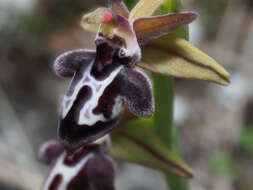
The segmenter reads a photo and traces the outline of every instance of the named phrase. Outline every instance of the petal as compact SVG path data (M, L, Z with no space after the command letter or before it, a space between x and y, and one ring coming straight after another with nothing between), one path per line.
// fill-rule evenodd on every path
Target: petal
M110 7L112 11L117 14L128 19L129 15L129 12L127 8L122 0L109 0L109 9Z
M57 75L61 77L72 77L79 67L82 62L82 64L89 63L95 56L95 51L91 50L83 49L78 49L76 50L69 51L65 53L64 53L57 57L54 63L54 70L56 74Z
M125 101L130 111L138 116L143 117L151 116L153 114L154 110L154 102L152 94L151 85L151 84L147 76L142 72L131 68L127 68L127 69L122 70L117 78L120 85L120 90L121 95L125 98Z
M137 65L152 72L164 75L184 78L202 80L208 81L224 85L229 85L229 75L227 71L214 60L210 57L195 47L185 40L172 34L168 34L168 35L152 41L143 47L142 56L142 61Z
M142 165L152 168L160 170L166 172L170 172L185 178L191 178L193 175L191 169L177 156L170 151L167 147L151 130L153 124L152 120L148 119L148 121L141 119L137 119L139 120L132 121L121 127L112 134L112 146L110 150L110 155L117 159Z
M193 12L183 12L181 13L174 13L160 16L156 16L143 18L136 19L133 24L136 35L139 43L143 44L144 43L152 39L157 38L168 33L173 30L190 23L198 17L198 14Z
M41 146L39 152L39 160L45 164L48 165L52 163L53 163L64 150L64 148L60 143L59 141L55 140L52 140L48 141Z
M129 18L129 21L132 22L136 19L141 17L145 17L153 15L156 10L164 3L164 0L139 0L139 1L133 9L131 10Z

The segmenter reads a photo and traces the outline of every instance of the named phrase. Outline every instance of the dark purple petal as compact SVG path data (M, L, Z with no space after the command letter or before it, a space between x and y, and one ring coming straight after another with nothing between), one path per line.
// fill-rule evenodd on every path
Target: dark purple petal
M48 141L41 146L39 152L39 158L41 162L48 165L54 162L58 157L64 150L64 148L62 144L60 144L60 142L56 140L51 140L49 141Z
M108 5L109 3L109 9L110 7L112 11L117 14L126 18L127 20L129 16L129 12L127 8L122 0L109 0L108 3L109 1Z
M43 190L80 190L89 189L91 186L93 190L100 190L104 189L113 190L114 188L115 165L112 159L104 154L101 150L100 144L98 144L80 148L71 153L63 152L58 156L53 165L47 178L44 183Z
M57 75L61 77L72 77L79 67L81 63L89 63L95 56L95 51L91 50L83 49L77 49L79 50L75 50L69 51L58 56L54 63L54 70L56 74Z
M131 68L128 68L121 71L117 78L118 82L120 85L121 94L125 99L126 103L128 106L131 112L132 112L138 116L143 117L150 116L153 114L154 110L154 102L152 94L151 85L151 84L147 76L142 72Z

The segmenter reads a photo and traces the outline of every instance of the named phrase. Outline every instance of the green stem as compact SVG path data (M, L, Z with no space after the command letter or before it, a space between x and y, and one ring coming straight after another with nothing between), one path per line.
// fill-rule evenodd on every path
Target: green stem
M173 80L174 79L154 74L152 74L153 78L153 84L155 99L155 104L156 110L154 116L154 131L167 146L175 153L179 153L180 151L178 140L177 130L173 123L173 105L174 99ZM188 190L185 180L173 174L165 173L165 176L169 190Z
M186 190L188 189L188 185L186 180L173 174L167 173L165 176L168 186L170 190ZM171 148L174 153L180 155L181 155L181 149L179 141L178 133L177 132L177 128L172 126L172 135L173 143Z
M179 147L177 131L176 127L173 127L173 104L174 96L173 83L173 79L163 76L155 74L152 74L155 99L155 104L154 125L154 131L167 146L175 153L180 153L180 147ZM169 173L165 173L165 177L168 185L168 189L173 190L187 190L188 187L184 179ZM165 1L160 10L160 14L166 14L170 12L177 12L181 10L181 0L165 0ZM188 26L182 27L172 32L188 40ZM125 0L128 7L132 7L136 2L136 0Z
M174 96L173 87L173 80L169 78L164 77L153 74L153 79L154 91L155 97L156 111L154 119L154 125L155 131L160 137L174 153L180 153L180 148L178 140L177 129L173 125L173 94ZM187 190L188 188L187 184L185 180L179 177L169 173L165 173L166 181L167 179L168 189L173 190ZM161 14L166 14L170 12L176 12L181 11L181 0L166 0L160 10ZM188 40L188 26L177 29L172 33L174 33Z
M156 74L153 74L153 84L155 99L155 108L156 108L154 116L154 129L157 135L166 143L168 147L172 147L172 135L173 115L173 101L174 97L173 88L173 79L168 77L161 76Z

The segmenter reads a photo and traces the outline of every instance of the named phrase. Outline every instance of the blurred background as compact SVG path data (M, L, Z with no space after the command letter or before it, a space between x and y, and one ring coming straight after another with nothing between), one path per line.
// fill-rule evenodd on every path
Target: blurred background
M80 28L79 23L83 13L105 4L104 0L12 0L0 0L0 190L35 190L40 188L47 171L37 160L38 147L45 141L56 137L59 104L70 80L57 78L51 69L54 58L64 51L76 48L93 48L93 36L85 32ZM192 10L198 12L201 16L198 21L190 25L190 41L199 48L213 57L231 73L231 84L228 88L202 82L176 79L175 84L175 120L179 130L184 159L195 171L195 177L189 181L191 190L253 190L253 73L253 52L253 0L214 0L210 1L196 0L182 0L185 10ZM117 189L124 190L166 190L166 186L162 176L156 171L130 164L124 164L120 163L118 168Z

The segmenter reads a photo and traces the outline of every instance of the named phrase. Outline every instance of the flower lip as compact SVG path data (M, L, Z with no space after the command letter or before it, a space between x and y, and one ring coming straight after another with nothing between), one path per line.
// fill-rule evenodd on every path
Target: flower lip
M108 147L104 150L104 144L108 139L101 139L102 141L95 144L80 147L70 152L66 150L63 150L53 157L53 161L50 165L51 169L48 175L43 184L43 189L47 190L66 189L89 189L89 187L94 187L94 189L102 189L113 190L116 188L114 187L115 171L116 167L113 159L106 155ZM61 146L59 142L55 140L44 143L40 152L44 153L43 157L50 157L53 150L55 150L55 147Z

